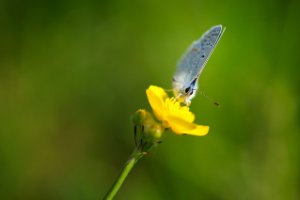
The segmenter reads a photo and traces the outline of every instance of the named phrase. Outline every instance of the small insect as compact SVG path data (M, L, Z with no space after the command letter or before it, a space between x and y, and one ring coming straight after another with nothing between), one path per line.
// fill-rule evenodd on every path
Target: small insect
M191 103L191 99L195 96L198 89L198 79L204 67L212 53L225 30L225 27L223 30L222 25L216 25L211 28L201 36L201 38L194 42L192 44L188 49L181 59L177 66L177 69L173 78L173 91L176 98L188 105Z

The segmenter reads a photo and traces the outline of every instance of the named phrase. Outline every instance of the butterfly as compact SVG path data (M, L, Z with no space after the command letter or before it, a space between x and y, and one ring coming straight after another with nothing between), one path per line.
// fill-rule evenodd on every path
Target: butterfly
M193 42L181 59L177 65L177 69L173 77L173 81L172 85L175 98L183 102L187 105L190 105L191 99L195 97L198 89L198 83L199 77L207 62L212 53L219 41L225 30L225 28L223 29L222 25L217 25L212 27L207 31L197 40Z

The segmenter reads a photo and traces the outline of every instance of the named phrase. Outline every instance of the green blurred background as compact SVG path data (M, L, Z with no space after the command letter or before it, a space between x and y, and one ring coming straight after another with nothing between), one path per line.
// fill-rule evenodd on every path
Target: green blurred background
M222 107L218 108L200 94L194 99L191 109L197 116L196 123L210 125L210 133L204 137L180 136L167 133L162 144L151 154L137 164L115 199L211 199L221 200L244 199L275 200L300 199L300 164L299 107L300 61L299 22L300 16L299 1L257 0L246 2L236 0L224 1L158 1L154 0L140 1L124 1L120 0L104 1L77 1L65 0L31 1L1 0L0 5L0 199L100 199L111 185L134 146L130 116L139 108L150 109L145 94L145 89L152 83L169 89L177 61L189 45L211 26L222 23L227 29L200 78L200 89L220 103Z

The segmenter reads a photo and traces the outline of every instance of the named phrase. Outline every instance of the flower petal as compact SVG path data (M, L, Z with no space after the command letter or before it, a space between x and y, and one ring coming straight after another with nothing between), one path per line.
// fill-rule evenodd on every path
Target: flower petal
M166 107L167 110L169 115L171 115L175 117L181 118L185 121L192 123L194 121L195 117L193 113L189 111L189 107L187 106L183 106L174 98L170 98L172 99L166 99L165 103Z
M207 134L209 131L209 126L199 125L194 124L196 125L196 128L195 128L191 130L187 130L185 133L189 135L199 136L203 136Z
M164 120L164 116L166 112L165 109L164 104L164 100L168 98L167 94L166 93L162 88L155 86L151 85L146 91L147 97L151 107L154 113L159 120L162 121Z
M179 117L178 117L170 115L166 117L168 118L167 119L168 123L173 132L177 134L185 134L199 136L203 136L207 134L209 130L209 126L198 125L187 121Z

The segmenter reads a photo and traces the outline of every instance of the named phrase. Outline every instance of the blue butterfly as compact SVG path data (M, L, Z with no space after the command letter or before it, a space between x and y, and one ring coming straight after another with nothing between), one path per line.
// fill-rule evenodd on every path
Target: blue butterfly
M208 60L219 41L221 37L225 30L225 27L223 30L222 25L216 25L211 28L201 36L201 38L194 42L192 44L188 49L186 53L184 54L177 67L177 69L173 78L173 88L174 96L181 101L183 101L187 105L191 104L191 99L195 97L198 87L198 80L200 75Z

